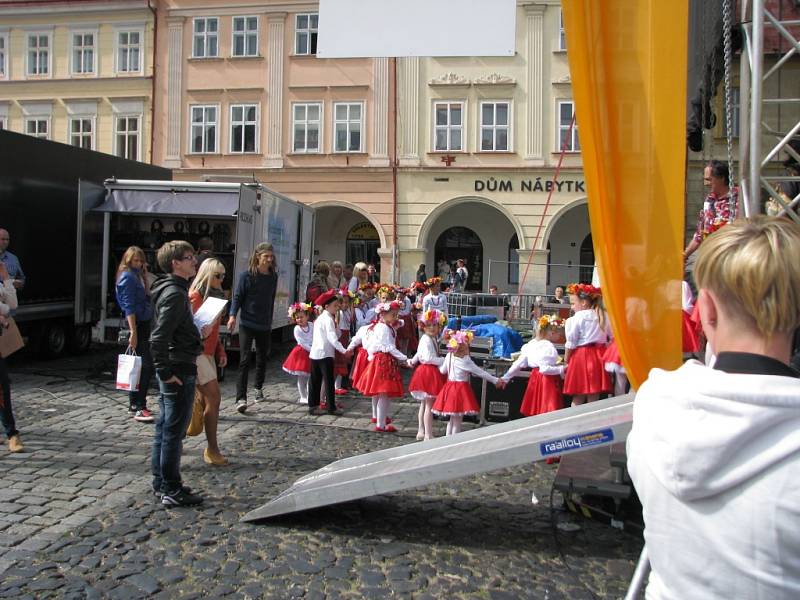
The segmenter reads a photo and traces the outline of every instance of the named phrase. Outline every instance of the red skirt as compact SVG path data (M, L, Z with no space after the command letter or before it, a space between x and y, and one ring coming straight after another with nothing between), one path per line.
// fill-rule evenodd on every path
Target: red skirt
M430 397L436 398L439 393L446 382L446 376L440 372L439 368L435 365L429 364L421 364L415 370L409 384L409 393L417 400L424 400Z
M626 373L622 363L616 340L612 340L612 341L605 350L602 358L605 370L610 373Z
M349 359L337 351L335 354L334 365L334 376L347 376L349 372ZM339 341L345 348L348 346L350 339L350 335L349 331L345 330L340 332Z
M283 370L288 373L294 375L310 375L310 363L309 352L299 345L292 350L282 366Z
M436 400L432 408L432 413L443 415L477 415L480 410L479 405L469 382L465 382L447 381L437 396Z
M578 347L572 351L563 387L563 393L567 395L583 395L596 394L610 391L612 387L610 376L604 369L603 355L605 348L604 344L594 344Z
M693 320L692 315L686 311L682 311L682 352L687 353L693 353L699 350L698 330L697 325Z
M369 361L358 382L360 391L367 396L373 396L384 394L390 397L402 397L404 394L401 376L397 361L393 356L387 353L380 352L373 355L373 359Z
M559 410L565 407L561 390L562 380L559 375L542 375L538 369L534 369L531 373L520 410L523 415L531 416Z
M354 389L361 391L360 384L359 386L360 379L364 372L368 363L368 353L363 347L359 347L357 351L351 375L351 383Z

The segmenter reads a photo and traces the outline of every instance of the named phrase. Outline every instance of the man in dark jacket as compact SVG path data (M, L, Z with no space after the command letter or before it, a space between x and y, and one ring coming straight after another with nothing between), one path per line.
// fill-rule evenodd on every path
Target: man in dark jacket
M202 352L201 336L194 322L188 296L189 281L196 273L196 258L192 246L184 241L169 241L158 250L157 261L161 270L169 275L153 284L151 291L154 308L154 323L150 340L152 357L160 387L160 410L156 424L151 460L154 493L161 495L162 503L167 506L192 506L202 503L202 498L183 486L180 473L182 442L190 421L194 399L196 372L196 359Z

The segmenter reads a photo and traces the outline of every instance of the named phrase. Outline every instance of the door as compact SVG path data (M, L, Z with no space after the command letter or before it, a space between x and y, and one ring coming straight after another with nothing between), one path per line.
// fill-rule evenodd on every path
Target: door
M77 229L74 319L76 324L93 323L99 319L102 302L102 278L103 234L104 214L92 210L103 202L105 195L105 188L89 181L79 180L77 210Z

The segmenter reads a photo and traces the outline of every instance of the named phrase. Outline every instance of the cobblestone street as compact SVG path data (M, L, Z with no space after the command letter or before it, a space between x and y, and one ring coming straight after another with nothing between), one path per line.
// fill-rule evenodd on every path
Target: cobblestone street
M19 355L10 362L13 401L26 452L14 455L0 450L0 598L62 598L386 598L622 598L642 544L638 536L560 512L552 515L548 499L555 468L542 463L331 507L255 525L239 523L240 516L273 498L300 476L340 458L415 441L417 404L409 399L392 405L398 434L382 436L369 431L370 401L353 395L343 396L344 416L311 416L295 400L295 381L279 369L288 348L278 348L269 364L265 400L243 416L233 410L233 376L223 384L223 409L220 424L220 448L232 464L219 468L203 463L204 435L186 440L182 470L185 483L206 496L202 508L166 510L150 493L149 454L153 425L136 423L127 414L127 399L113 388L112 370L117 349L109 348L80 357L44 363ZM578 531L559 531L552 520L577 522ZM541 500L532 506L532 492ZM153 394L149 406L158 407Z

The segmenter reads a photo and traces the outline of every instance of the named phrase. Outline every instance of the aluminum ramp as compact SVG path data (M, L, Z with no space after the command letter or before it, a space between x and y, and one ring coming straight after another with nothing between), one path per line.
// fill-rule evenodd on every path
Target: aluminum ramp
M463 432L457 435L409 444L340 460L298 479L292 486L270 502L246 514L241 521L250 522L286 514L412 488L538 461L546 457L582 451L625 440L631 428L634 394L629 394L554 412Z

